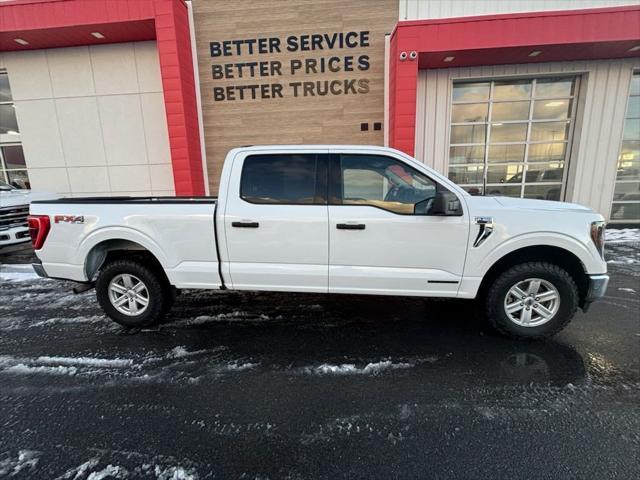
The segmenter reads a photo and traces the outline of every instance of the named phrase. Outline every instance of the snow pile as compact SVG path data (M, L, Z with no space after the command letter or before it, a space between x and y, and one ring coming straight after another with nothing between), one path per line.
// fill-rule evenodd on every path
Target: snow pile
M32 366L20 363L4 369L3 372L18 374L36 374L59 375L67 375L74 376L77 372L77 367L55 366Z
M0 356L0 367L4 367L0 372L4 373L24 375L40 374L47 375L67 375L72 376L83 373L96 373L96 369L120 369L133 366L134 362L130 359L109 359L89 357L72 357L42 356L35 358L31 358L27 357L23 358L6 356Z
M133 365L133 360L129 359L108 359L88 357L69 357L47 356L40 356L34 361L37 363L41 363L47 365L64 365L69 366L69 365L97 367L98 368L121 368Z
M105 318L103 315L96 315L92 316L64 317L54 317L49 319L36 322L30 326L35 327L49 326L57 324L68 324L91 323L97 323L104 322ZM108 324L115 328L117 326L114 324Z
M640 228L626 228L622 229L606 229L605 234L605 239L606 243L627 243L640 242Z
M25 469L33 470L38 463L41 452L33 450L25 450L27 449L18 451L18 455L15 459L11 457L4 460L0 460L0 477L11 476L11 477L15 476Z
M0 264L0 281L10 281L19 282L39 279L32 266L28 264Z
M101 470L96 472L92 472L87 478L87 480L94 480L115 479L122 479L128 477L129 472L122 467L109 464L105 468Z
M157 465L155 467L155 473L157 480L198 480L198 475L194 472L190 470L187 470L182 467L178 466L174 466L170 467L164 469Z
M398 363L394 363L390 360L368 363L363 367L359 367L354 364L341 364L337 365L327 364L311 367L302 367L302 373L318 375L377 375L386 370L401 369L408 369L416 366L411 363L402 362Z
M100 460L100 459L96 457L91 459L76 467L69 470L59 477L60 480L76 480L84 477L88 470L91 470L97 466Z
M210 323L228 321L226 322L237 321L245 321L250 322L265 321L270 319L269 316L262 314L257 316L241 311L234 311L229 313L223 313L216 315L203 315L188 319L183 319L163 324L162 327L201 326Z

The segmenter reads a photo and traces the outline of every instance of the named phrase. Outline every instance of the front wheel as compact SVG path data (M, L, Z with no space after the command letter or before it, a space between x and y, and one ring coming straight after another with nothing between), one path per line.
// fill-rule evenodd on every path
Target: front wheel
M486 312L489 322L498 332L511 337L527 339L547 338L557 333L565 327L573 317L577 309L579 298L577 286L570 274L557 265L545 262L528 262L510 268L499 275L489 289L486 300Z
M173 297L170 290L170 286L163 276L143 262L134 260L116 260L104 266L99 272L96 283L96 291L97 299L103 310L112 320L128 328L149 326L157 322L169 308Z

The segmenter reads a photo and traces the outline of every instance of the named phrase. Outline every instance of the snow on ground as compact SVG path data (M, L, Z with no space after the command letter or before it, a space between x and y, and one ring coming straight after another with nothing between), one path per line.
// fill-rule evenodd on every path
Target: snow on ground
M640 228L632 228L614 229L610 228L605 230L605 239L606 243L625 243L640 242Z
M30 471L34 469L38 463L41 452L34 450L20 450L15 458L11 456L3 460L0 460L0 477L12 477L17 475L24 470L29 470Z
M40 356L34 361L38 363L58 365L77 366L108 367L117 368L121 368L133 365L133 360L129 359L109 359L86 357L70 357L48 356Z
M384 361L372 362L360 367L355 364L322 364L318 366L308 366L300 369L301 373L316 375L377 375L386 370L401 369L407 369L416 366L411 363L394 363L388 359Z
M35 272L30 264L0 264L0 281L15 281L19 282L33 280L40 278Z

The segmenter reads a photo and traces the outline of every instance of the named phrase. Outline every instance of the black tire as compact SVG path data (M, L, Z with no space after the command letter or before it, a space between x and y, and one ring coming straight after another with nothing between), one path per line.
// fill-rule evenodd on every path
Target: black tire
M143 261L127 259L118 259L103 266L98 274L96 282L96 293L97 299L104 312L114 321L127 328L138 328L152 325L162 319L171 306L175 297L175 290L168 282L164 274ZM139 315L130 315L122 313L112 304L109 294L109 286L112 280L120 274L133 275L143 283L148 293L148 305Z
M521 339L539 339L551 337L563 329L571 320L575 314L579 301L579 293L575 282L569 273L557 265L545 262L527 262L510 268L500 274L489 288L485 302L485 309L488 320L492 327L501 334L509 337ZM556 288L559 294L560 302L557 311L553 317L545 323L537 326L523 326L516 323L509 318L504 306L505 299L510 289L519 282L524 281L531 278L537 278L548 281Z

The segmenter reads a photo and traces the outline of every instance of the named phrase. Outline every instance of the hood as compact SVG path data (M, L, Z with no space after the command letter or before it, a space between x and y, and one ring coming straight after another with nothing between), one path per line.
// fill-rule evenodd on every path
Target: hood
M592 209L578 204L554 201L506 197L493 197L498 203L507 208L511 208L544 211L554 211L590 213L595 213Z
M22 189L15 189L8 191L0 190L0 207L11 207L21 205L27 205L34 200L50 200L59 198L60 195L50 192L26 190Z

